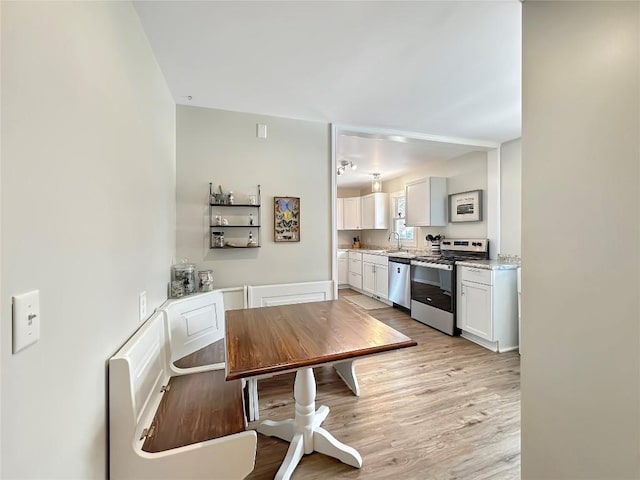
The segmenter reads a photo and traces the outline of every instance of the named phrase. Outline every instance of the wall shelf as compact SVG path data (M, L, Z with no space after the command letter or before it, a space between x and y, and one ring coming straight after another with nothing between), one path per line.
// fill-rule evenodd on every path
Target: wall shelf
M213 183L209 183L209 219L210 225L209 229L210 249L214 249L218 250L225 249L260 248L261 244L260 231L261 227L260 223L261 203L261 187L257 184L257 196L253 195L238 199L243 203L220 203L212 200L221 198L221 195L214 194L213 187ZM216 216L222 216L225 212L230 216L231 224L219 224L215 221ZM217 245L214 237L219 237L219 235L213 235L220 233L226 237L227 230L230 238L225 238L225 245ZM257 224L241 223L245 220L239 217L250 214ZM253 240L256 244L248 245L248 236L245 235L247 229L253 234L254 232ZM239 209L250 212L243 215ZM242 233L242 238L236 236ZM246 200L255 200L254 204L253 202Z
M211 228L217 228L221 229L232 228L260 228L260 225L210 225Z
M261 204L233 204L213 203L208 204L212 207L227 207L234 208L241 207L260 208Z

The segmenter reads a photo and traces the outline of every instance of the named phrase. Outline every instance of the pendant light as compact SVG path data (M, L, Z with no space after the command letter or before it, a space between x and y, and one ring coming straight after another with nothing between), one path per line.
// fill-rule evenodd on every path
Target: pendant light
M376 192L381 192L382 190L382 185L381 174L377 173L374 173L373 176L371 188L371 191L375 193Z

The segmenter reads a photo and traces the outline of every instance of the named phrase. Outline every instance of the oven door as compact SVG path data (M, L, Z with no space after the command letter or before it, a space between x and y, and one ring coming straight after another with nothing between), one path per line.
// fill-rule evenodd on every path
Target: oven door
M447 312L453 313L454 309L453 280L453 265L433 264L427 262L411 261L411 299L418 302L422 303Z

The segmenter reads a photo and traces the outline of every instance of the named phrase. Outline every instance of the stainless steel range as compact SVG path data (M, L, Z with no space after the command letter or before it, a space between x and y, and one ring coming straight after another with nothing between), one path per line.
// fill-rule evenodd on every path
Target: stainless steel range
M441 243L441 255L418 257L411 260L411 317L418 321L450 335L456 335L460 333L456 326L456 308L455 304L456 294L456 276L455 261L460 260L480 260L489 258L489 241L485 239L444 239Z

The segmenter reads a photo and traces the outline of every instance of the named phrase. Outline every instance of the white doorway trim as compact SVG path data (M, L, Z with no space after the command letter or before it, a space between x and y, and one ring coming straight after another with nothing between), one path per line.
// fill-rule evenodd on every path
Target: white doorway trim
M487 236L491 243L490 249L492 258L495 258L500 246L500 143L483 140L442 136L383 128L341 124L331 124L331 195L332 255L331 264L334 287L334 298L337 299L338 291L337 253L338 247L337 216L337 180L336 176L337 160L337 139L340 134L348 134L392 140L401 140L411 139L469 146L487 152L487 197L488 201L487 214L488 219L487 230Z

